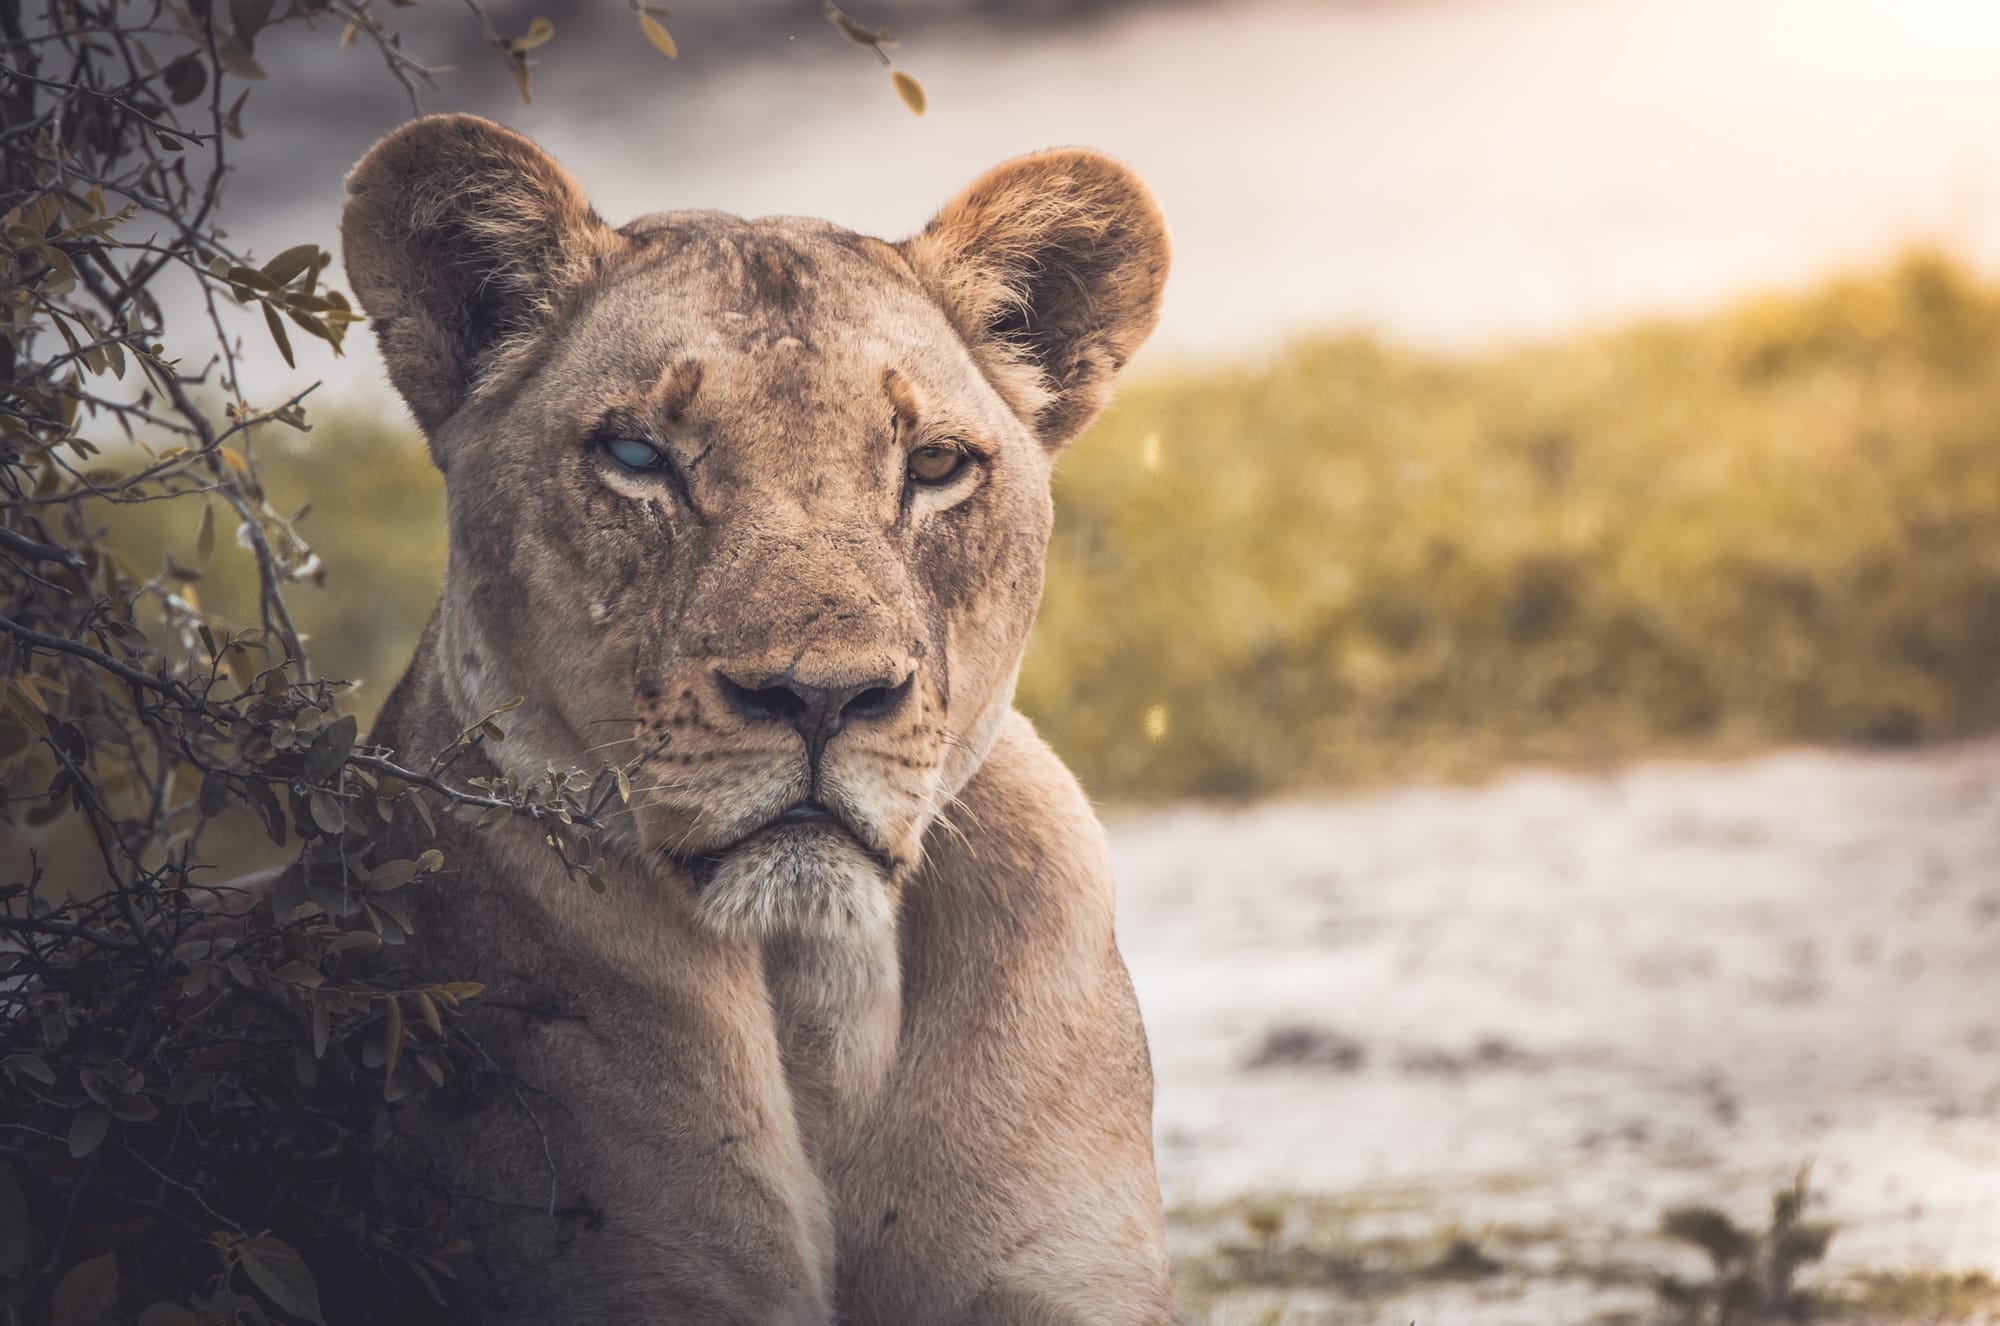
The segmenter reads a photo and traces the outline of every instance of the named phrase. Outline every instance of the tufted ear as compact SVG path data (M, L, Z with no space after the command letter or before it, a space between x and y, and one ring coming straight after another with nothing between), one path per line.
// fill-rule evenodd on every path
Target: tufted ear
M943 209L923 231L901 245L906 259L944 308L1012 408L1053 448L1080 433L1108 400L1113 376L1154 329L1170 259L1164 221L1147 188L1124 166L1092 151L1062 148L1019 158L991 170Z
M349 174L341 231L350 284L371 321L391 377L426 432L432 431L462 406L499 357L552 321L569 295L584 284L624 241L592 211L576 182L553 158L527 139L477 116L443 115L415 119L379 141Z

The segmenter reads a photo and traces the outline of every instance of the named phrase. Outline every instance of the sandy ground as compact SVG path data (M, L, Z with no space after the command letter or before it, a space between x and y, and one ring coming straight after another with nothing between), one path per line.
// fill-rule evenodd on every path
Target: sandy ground
M1665 1205L1699 1199L1761 1224L1770 1192L1809 1160L1826 1215L1842 1222L1827 1267L1997 1269L2000 1247L2000 743L1909 754L1784 753L1737 764L1655 764L1607 776L1523 772L1478 789L1417 789L1232 811L1192 808L1112 819L1124 948L1148 1021L1157 1072L1158 1163L1170 1201L1214 1200L1252 1191L1375 1195L1420 1227L1561 1227L1609 1243L1650 1229Z

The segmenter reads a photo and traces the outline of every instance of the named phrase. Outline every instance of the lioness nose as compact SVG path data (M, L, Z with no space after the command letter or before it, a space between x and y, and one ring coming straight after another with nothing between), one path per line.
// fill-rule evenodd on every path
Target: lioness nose
M915 672L897 681L880 677L845 686L823 686L804 683L791 674L733 677L719 670L715 674L721 692L733 710L748 720L785 723L801 735L815 764L824 745L850 722L885 718L896 712L909 696Z

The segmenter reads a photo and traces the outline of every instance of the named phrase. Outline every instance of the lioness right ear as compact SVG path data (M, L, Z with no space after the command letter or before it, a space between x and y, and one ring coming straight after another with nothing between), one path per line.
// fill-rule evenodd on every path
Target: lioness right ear
M1169 246L1163 218L1149 191L1129 169L1099 153L1061 148L1018 158L988 172L943 208L926 228L901 246L906 259L952 320L994 386L1048 447L1058 447L1080 432L1108 401L1113 378L1157 322L1169 261Z
M551 321L567 296L586 282L624 241L593 212L571 175L533 142L482 118L460 114L415 119L379 141L349 174L341 231L349 280L372 324L392 380L428 434L466 403L497 358Z

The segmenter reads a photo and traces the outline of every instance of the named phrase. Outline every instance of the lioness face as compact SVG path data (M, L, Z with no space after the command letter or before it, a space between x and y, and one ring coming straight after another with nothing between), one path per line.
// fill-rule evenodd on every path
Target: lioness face
M458 639L485 701L526 693L530 709L562 725L537 734L531 756L577 760L590 747L639 763L633 822L642 851L687 868L704 911L727 923L851 917L884 906L884 881L916 860L924 833L975 766L1007 701L1037 595L1050 517L1047 452L986 382L946 318L889 246L810 223L690 218L647 221L638 241L516 386L469 410L447 431Z
M697 913L722 930L765 935L887 923L898 888L1005 717L1041 585L1053 455L1101 406L1113 374L1153 324L1165 268L1165 235L1142 185L1106 159L1074 151L1027 158L988 174L914 239L895 246L813 221L670 212L613 231L595 218L566 174L529 142L469 116L418 121L382 142L354 172L343 230L355 286L447 480L451 555L439 636L463 720L522 694L515 733L494 753L523 777L555 763L628 765L636 792L609 845L691 892Z

